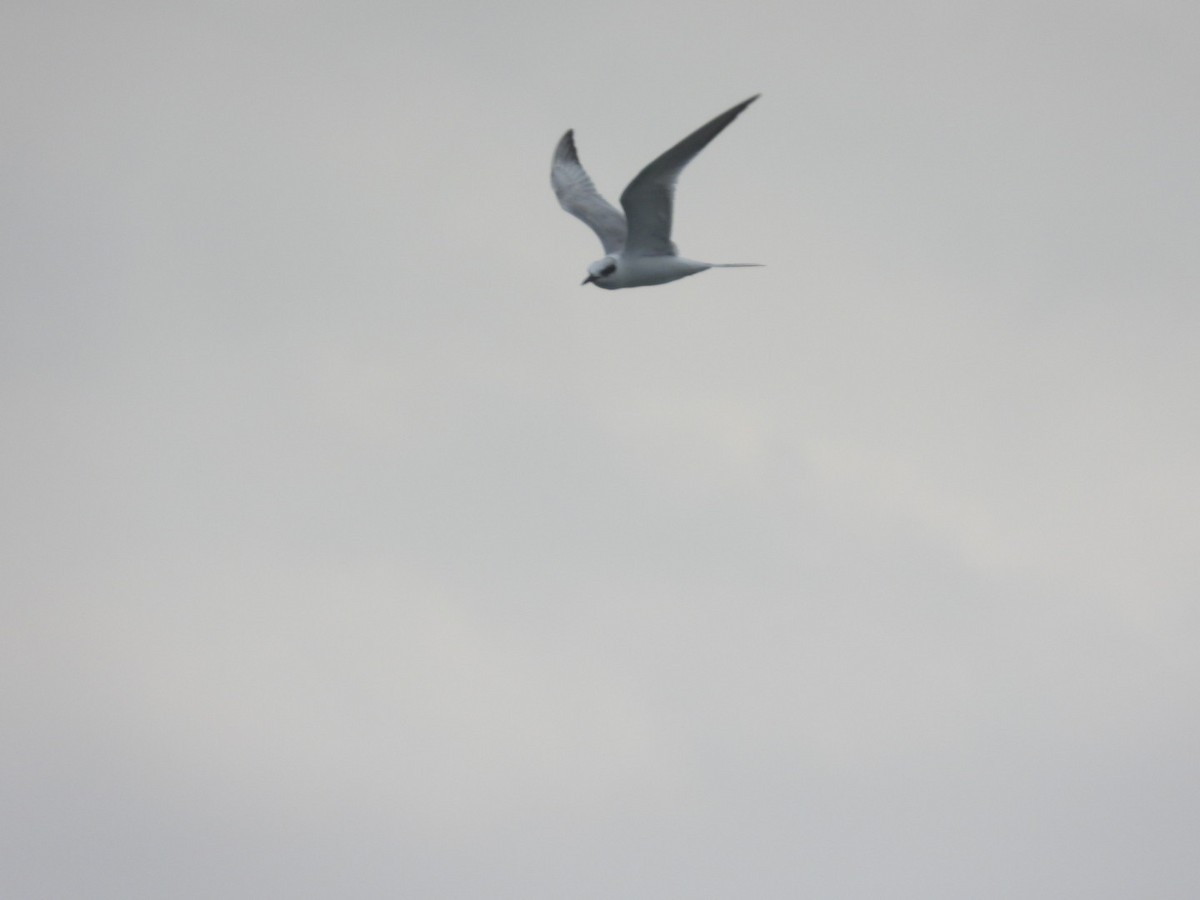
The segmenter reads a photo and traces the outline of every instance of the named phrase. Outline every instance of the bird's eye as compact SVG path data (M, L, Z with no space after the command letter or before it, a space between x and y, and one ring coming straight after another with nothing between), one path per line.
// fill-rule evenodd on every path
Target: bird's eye
M603 269L600 273L600 277L606 277L614 273L616 269L616 264L610 264Z

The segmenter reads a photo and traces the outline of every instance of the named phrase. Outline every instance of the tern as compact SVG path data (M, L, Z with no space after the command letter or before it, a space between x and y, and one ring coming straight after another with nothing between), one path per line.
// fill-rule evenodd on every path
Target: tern
M663 284L716 267L741 267L761 265L748 263L714 264L681 257L671 239L673 200L677 181L685 166L760 95L756 94L708 122L651 162L629 184L620 197L624 215L600 195L578 159L573 130L566 131L555 149L551 172L551 184L562 208L589 226L598 235L606 256L588 266L588 277L583 281L608 290Z

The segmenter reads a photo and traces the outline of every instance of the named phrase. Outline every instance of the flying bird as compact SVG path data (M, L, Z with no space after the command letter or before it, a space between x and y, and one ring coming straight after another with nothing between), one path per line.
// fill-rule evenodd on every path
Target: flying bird
M578 159L572 130L567 131L556 146L551 171L551 184L562 208L588 225L598 235L606 256L588 266L588 277L582 282L610 290L667 283L715 267L743 267L760 265L746 263L712 264L681 257L671 239L674 191L679 176L688 163L760 95L756 94L708 122L647 165L629 184L620 197L623 214L600 195Z

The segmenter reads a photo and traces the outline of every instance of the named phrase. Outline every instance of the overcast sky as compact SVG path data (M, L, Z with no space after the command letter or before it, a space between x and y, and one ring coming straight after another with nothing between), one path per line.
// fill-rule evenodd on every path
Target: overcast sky
M1200 12L1195 2L709 2L45 2L9 2L0 14L0 548L4 624L0 634L0 895L23 900L210 898L776 898L956 900L1194 900L1200 893ZM613 200L641 165L714 115L761 90L756 102L684 173L674 235L685 256L768 267L711 271L669 285L610 293L578 284L601 251L593 234L558 208L547 182L551 150L568 127L597 186Z

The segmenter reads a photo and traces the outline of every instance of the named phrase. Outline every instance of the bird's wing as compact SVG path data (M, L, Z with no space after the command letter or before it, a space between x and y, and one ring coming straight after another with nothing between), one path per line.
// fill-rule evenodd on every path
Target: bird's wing
M671 233L674 191L679 175L688 163L760 95L755 95L718 116L685 138L645 167L626 188L620 199L628 221L628 236L624 253L628 256L676 255L676 249L670 238Z
M562 208L588 225L598 236L607 255L620 252L625 243L627 230L625 216L600 195L578 159L572 130L568 130L557 145L552 164L551 183Z

